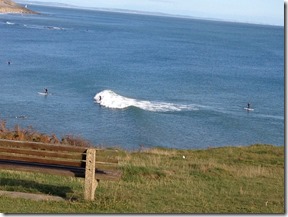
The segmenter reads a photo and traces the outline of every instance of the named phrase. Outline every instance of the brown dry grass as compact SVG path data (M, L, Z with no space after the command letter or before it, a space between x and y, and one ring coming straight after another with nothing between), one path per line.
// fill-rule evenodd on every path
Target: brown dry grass
M31 126L26 129L22 129L19 125L15 125L13 130L8 128L7 127L6 121L2 120L0 120L0 138L3 139L13 140L24 141L29 141L46 143L53 144L61 144L86 147L91 147L92 145L90 142L80 137L78 137L71 135L67 135L60 139L59 140L55 134L49 135L42 133L40 133L33 129Z

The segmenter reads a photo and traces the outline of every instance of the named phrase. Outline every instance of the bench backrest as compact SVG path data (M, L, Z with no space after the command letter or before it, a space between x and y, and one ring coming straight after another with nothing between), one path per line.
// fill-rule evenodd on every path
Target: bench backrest
M85 177L85 172L87 147L80 147L63 145L49 144L35 142L19 141L0 139L0 160L3 162L23 162L23 164L35 164L46 165L65 168L79 168L76 176L81 177ZM109 173L111 174L115 170L117 170L118 165L118 161L116 157L117 153L117 150L96 149L96 162L95 166L97 171L98 171L97 178L101 179L112 179L112 176L109 178ZM69 173L65 174L69 176ZM102 171L106 171L105 173Z
M57 165L62 165L80 167L84 167L83 162L85 161L85 157L87 148L67 146L61 145L48 144L33 142L14 141L8 140L0 140L0 159L5 160L11 160L27 162L34 163L39 163Z

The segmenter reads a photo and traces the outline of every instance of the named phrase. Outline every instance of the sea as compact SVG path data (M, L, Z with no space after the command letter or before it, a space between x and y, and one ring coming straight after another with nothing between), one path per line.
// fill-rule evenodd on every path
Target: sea
M35 5L28 5L30 9L40 12L40 15L26 15L0 14L0 118L12 130L17 124L22 128L32 128L44 134L55 134L59 139L68 135L84 139L96 146L107 147L117 147L128 150L158 147L184 149L202 149L226 146L245 146L256 144L284 145L284 26L263 25L140 14L138 13L123 13L112 11L91 10ZM244 110L248 103L253 110ZM43 94L44 88L48 88L48 95Z

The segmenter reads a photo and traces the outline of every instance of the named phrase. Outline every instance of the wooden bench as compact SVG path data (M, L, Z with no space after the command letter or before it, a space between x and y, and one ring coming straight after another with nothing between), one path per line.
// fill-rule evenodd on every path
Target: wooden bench
M101 149L81 147L62 145L49 144L33 142L6 140L0 139L0 169L33 172L37 172L58 175L85 178L84 199L87 200L94 200L95 196L95 191L98 184L99 180L119 180L121 177L121 173L118 168L117 150Z

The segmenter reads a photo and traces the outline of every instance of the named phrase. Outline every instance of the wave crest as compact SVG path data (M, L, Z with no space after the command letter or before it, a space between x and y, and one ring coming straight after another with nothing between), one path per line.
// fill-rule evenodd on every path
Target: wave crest
M155 102L135 99L122 96L116 93L111 90L104 90L94 95L94 100L101 105L107 107L107 108L120 109L124 109L130 107L135 107L139 108L143 110L157 112L162 112L190 110L199 110L193 105L184 105L171 103L163 102Z

